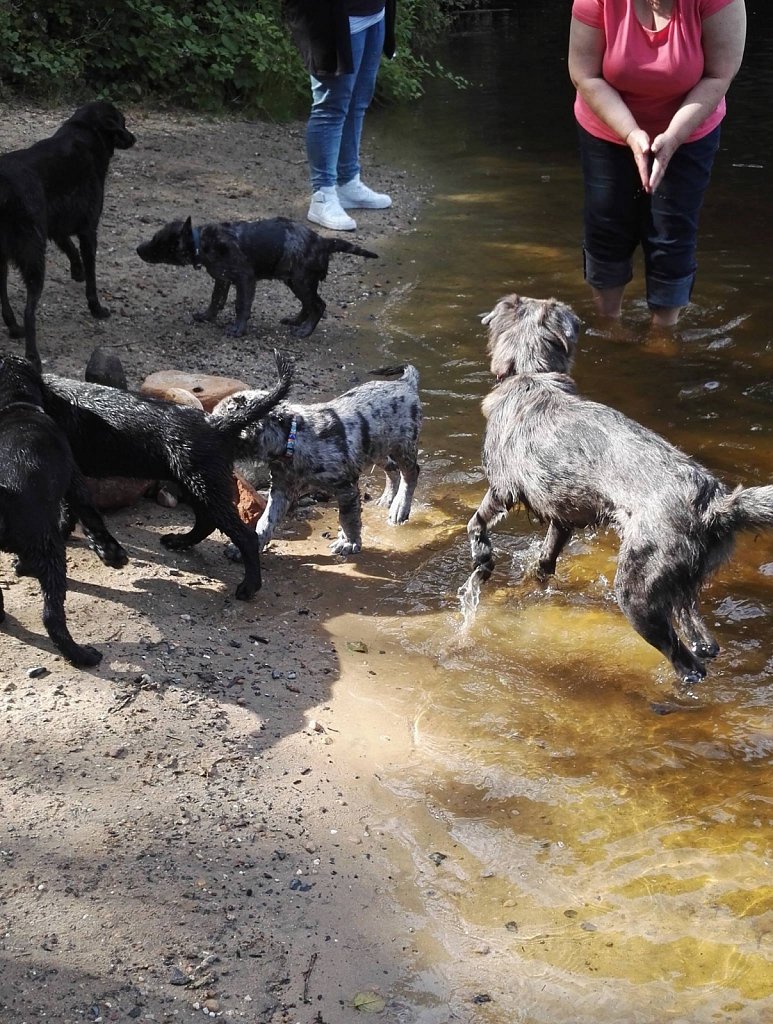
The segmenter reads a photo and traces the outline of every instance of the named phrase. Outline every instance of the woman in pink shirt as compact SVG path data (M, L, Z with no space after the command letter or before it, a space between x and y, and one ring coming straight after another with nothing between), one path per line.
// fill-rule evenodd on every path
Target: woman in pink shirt
M690 297L695 276L698 217L717 148L727 89L740 66L745 40L746 18L744 0L573 0L568 69L577 93L575 105L585 185L584 236L585 275L602 316L619 317L625 288L632 277L632 255L638 243L643 246L647 299L654 323L673 327Z

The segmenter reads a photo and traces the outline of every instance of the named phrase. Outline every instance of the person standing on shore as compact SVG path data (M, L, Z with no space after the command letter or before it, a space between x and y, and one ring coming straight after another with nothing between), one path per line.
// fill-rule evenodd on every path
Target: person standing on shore
M584 272L601 315L619 318L625 288L632 276L632 255L638 243L643 246L647 300L655 326L673 326L690 298L695 276L698 219L720 139L720 123L725 114L725 95L742 62L747 18L743 0L573 0L569 48L569 73L577 92L575 106L585 187L584 234Z
M350 209L383 209L391 206L391 197L371 190L360 178L360 144L364 115L373 97L382 52L391 58L396 50L394 30L396 0L284 0L285 17L310 77L313 103L305 134L312 190L308 220L332 230L356 230L356 221L345 212Z

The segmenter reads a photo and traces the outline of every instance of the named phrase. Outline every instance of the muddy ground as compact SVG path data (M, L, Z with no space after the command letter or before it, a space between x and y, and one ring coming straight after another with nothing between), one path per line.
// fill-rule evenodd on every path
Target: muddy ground
M61 1022L200 1020L203 1015L250 1022L340 1024L384 1005L378 1020L411 1019L402 997L411 953L410 927L390 899L389 836L371 821L368 780L349 756L346 732L358 723L337 721L333 688L342 678L346 652L331 639L325 623L346 604L350 567L330 555L327 544L336 531L334 509L323 504L300 509L263 558L264 587L250 604L233 599L242 570L225 559L219 533L184 555L161 549L159 535L191 523L186 506L166 509L147 499L107 518L132 560L120 572L108 569L77 539L69 546L67 618L75 640L96 645L105 656L99 668L78 672L56 653L43 629L36 581L14 576L10 556L2 556L0 579L8 615L0 636L2 658L0 750L0 1021L17 1024L45 1019ZM112 318L100 323L89 316L82 286L71 281L64 256L51 248L39 321L39 343L45 369L80 377L94 347L107 345L121 358L132 388L149 373L166 368L224 374L258 386L271 376L274 345L297 359L297 393L324 399L358 382L379 358L378 311L403 284L402 268L389 252L396 234L410 230L422 204L413 181L397 169L370 161L367 179L394 197L392 210L358 213L357 240L383 254L380 262L337 256L322 290L329 312L310 340L293 340L278 321L298 308L291 293L276 281L260 284L247 336L235 342L217 325L193 324L192 312L207 305L210 283L204 271L146 266L135 255L135 246L169 219L190 214L196 221L288 215L303 220L309 199L302 127L127 110L127 121L139 142L113 159L100 233L98 280ZM23 146L51 132L72 111L12 107L0 117L0 151ZM382 673L376 650L367 667L346 670ZM23 298L15 276L11 295L18 310Z

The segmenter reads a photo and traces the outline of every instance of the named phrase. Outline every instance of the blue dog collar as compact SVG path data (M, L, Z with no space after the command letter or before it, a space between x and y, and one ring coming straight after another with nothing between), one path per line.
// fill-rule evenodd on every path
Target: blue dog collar
M201 240L200 229L192 226L191 230L194 248L193 259L193 265L195 269L200 269L202 265L200 252Z
M297 435L297 421L296 417L293 417L291 424L286 447L285 456L291 459L294 455Z

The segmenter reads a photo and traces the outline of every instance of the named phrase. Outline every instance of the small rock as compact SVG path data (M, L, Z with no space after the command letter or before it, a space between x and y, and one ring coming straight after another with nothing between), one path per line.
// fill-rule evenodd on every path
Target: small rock
M37 666L32 668L28 669L26 675L30 678L40 678L45 676L49 674L49 670L43 666Z
M429 859L436 865L439 866L446 858L447 860L447 855L439 852L434 852L429 855Z
M142 384L140 390L144 394L173 401L179 401L179 392L186 393L196 399L205 411L210 412L219 401L235 392L247 389L247 385L238 379L202 374L193 374L172 370L164 370L149 375Z
M124 369L118 356L107 348L97 347L92 353L88 361L85 371L85 381L90 382L123 390L127 390L127 381Z
M183 986L188 984L189 979L187 975L176 966L171 969L169 980L169 984L177 986Z

